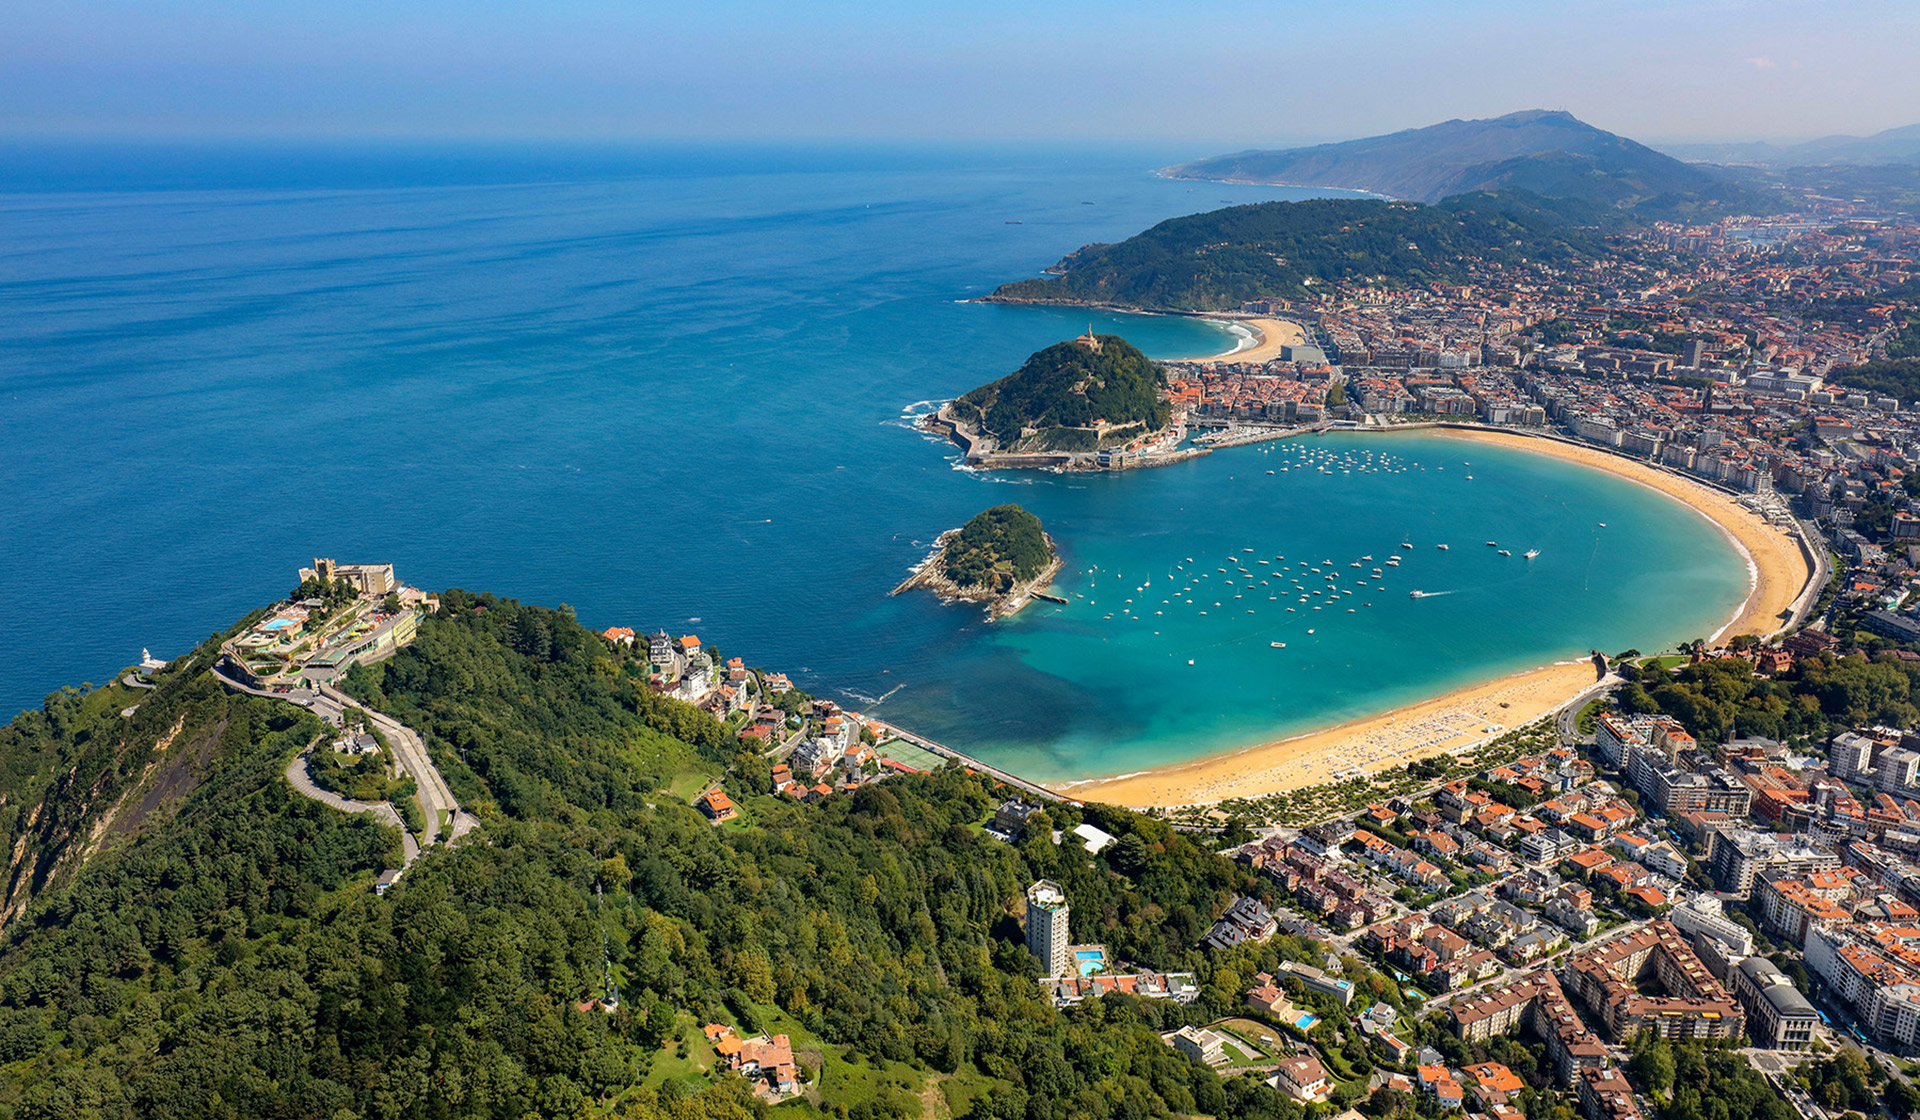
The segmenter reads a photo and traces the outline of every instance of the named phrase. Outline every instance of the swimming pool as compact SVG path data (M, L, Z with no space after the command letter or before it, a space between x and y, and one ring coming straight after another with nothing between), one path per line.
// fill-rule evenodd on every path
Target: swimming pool
M1316 1016L1310 1013L1302 1013L1292 1024L1301 1031L1311 1030L1321 1020Z
M1078 971L1083 976L1089 976L1101 971L1106 967L1105 951L1101 949L1075 950L1075 955Z

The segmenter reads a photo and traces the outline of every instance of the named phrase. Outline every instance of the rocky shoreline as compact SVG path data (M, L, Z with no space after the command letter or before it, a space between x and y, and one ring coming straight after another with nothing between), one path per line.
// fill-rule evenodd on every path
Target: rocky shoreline
M1106 471L1164 466L1212 454L1211 448L1187 447L1145 453L1101 464L1099 452L1066 451L1007 452L997 449L990 439L953 417L944 405L939 409L918 419L919 430L944 437L961 449L964 463L969 467L988 469L1037 469L1059 471ZM1153 435L1163 434L1168 429L1163 429Z
M946 530L937 538L928 557L912 569L912 573L888 594L897 595L913 589L926 589L938 595L944 604L958 601L987 603L985 617L989 622L1017 614L1036 597L1065 601L1046 595L1044 590L1061 569L1063 563L1051 535L1045 536L1052 560L1031 579L1019 583L1007 592L1001 593L977 587L962 587L948 578L943 561L946 545L961 529Z

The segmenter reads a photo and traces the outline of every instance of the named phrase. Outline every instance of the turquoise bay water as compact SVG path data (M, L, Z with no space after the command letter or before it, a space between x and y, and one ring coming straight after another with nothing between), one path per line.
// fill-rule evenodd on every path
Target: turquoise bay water
M1698 516L1626 483L1519 452L1411 435L1242 448L1173 468L1105 477L970 474L904 420L918 405L960 393L1093 322L1164 358L1214 352L1233 340L1207 322L962 303L1092 240L1113 241L1181 212L1315 192L1169 182L1146 172L1194 152L970 149L472 151L12 148L0 171L0 485L9 562L0 566L0 705L20 708L66 682L99 681L147 648L172 655L286 588L310 556L394 560L403 579L572 605L585 622L684 630L839 698L1026 773L1053 778L1129 771L1383 708L1475 679L1600 647L1655 646L1712 632L1744 593L1743 566ZM939 532L1002 500L1033 507L1068 551L1070 604L988 627L972 609L886 594ZM1189 555L1217 581L1227 555L1334 561L1346 587L1361 553L1384 560L1405 538L1417 546L1366 608L1213 597L1134 621L1121 590L1164 581ZM1299 465L1309 452L1345 463L1331 475Z

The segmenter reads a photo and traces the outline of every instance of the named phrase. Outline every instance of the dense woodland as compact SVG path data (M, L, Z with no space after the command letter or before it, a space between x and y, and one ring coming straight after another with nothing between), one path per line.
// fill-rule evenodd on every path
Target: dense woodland
M1041 442L1029 449L1092 449L1092 440L1074 440L1070 447L1059 437L1092 435L1074 430L1090 428L1096 421L1129 429L1128 438L1168 424L1171 407L1160 397L1166 374L1139 350L1116 335L1100 335L1098 351L1074 342L1059 343L1032 354L1018 371L959 397L949 408L962 420L977 423L1007 448L1019 444L1024 432L1038 432Z
M1711 660L1667 671L1654 664L1642 667L1624 663L1616 667L1630 682L1615 694L1616 701L1625 711L1666 713L1677 717L1701 742L1724 742L1730 734L1760 736L1782 740L1797 737L1824 739L1827 733L1863 724L1909 727L1920 723L1920 662L1906 661L1887 651L1871 656L1858 653L1843 657L1820 655L1798 661L1788 673L1773 679L1754 677L1752 662L1736 657Z
M1460 283L1469 280L1463 263L1469 259L1559 261L1595 257L1604 247L1592 227L1603 216L1589 205L1514 192L1463 195L1433 206L1372 200L1319 200L1248 205L1170 219L1120 243L1085 246L1054 265L1055 275L1010 283L997 288L993 298L1017 301L1100 303L1149 309L1196 310L1237 309L1243 301L1268 297L1309 298L1314 284L1376 278L1391 284Z
M7 810L17 837L25 817L80 805L75 787L125 769L136 793L170 755L128 745L129 723L162 740L173 723L212 732L197 768L65 883L47 888L0 942L0 1115L35 1117L745 1117L759 1110L735 1078L709 1079L688 1059L707 1020L789 1032L815 1089L812 1102L780 1105L781 1115L923 1115L922 1091L944 1094L953 1115L1039 1119L1201 1113L1298 1120L1301 1111L1253 1079L1223 1079L1173 1052L1154 1032L1230 1012L1253 973L1305 948L1288 942L1203 957L1193 946L1233 893L1259 885L1161 823L1112 809L1061 807L1012 846L979 831L999 795L960 769L894 780L808 807L766 797L766 772L717 721L647 690L638 666L564 613L453 591L407 652L352 676L350 688L421 730L445 774L485 824L454 848L431 849L385 897L370 882L394 858L395 834L295 795L281 775L288 757L323 733L312 717L280 701L225 695L192 660L167 675L130 722L118 716L125 689L59 694L6 729ZM1119 997L1065 1014L1041 998L1016 916L1025 884L1044 874L1067 886L1076 939L1105 941L1118 959L1198 971L1205 993L1192 1008ZM667 788L735 761L740 820L715 828ZM1121 838L1098 858L1047 839L1083 815ZM576 1007L605 993L604 947L621 1000L615 1013ZM90 743L119 744L88 763ZM49 777L84 762L76 779Z
M1053 561L1053 552L1038 517L1016 504L995 506L974 516L944 545L941 562L948 579L962 587L1006 591L1019 582L1033 578Z

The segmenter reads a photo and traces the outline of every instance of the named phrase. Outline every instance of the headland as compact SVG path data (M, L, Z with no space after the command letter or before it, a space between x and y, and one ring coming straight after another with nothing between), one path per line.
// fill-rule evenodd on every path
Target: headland
M1565 707L1597 683L1593 662L1581 659L1554 663L1455 689L1443 695L1330 727L1171 766L1119 776L1056 784L1055 788L1074 797L1133 806L1197 805L1292 790L1386 770L1429 755L1461 751ZM1653 490L1692 509L1720 529L1749 565L1749 594L1715 639L1739 634L1770 635L1785 627L1819 571L1795 535L1768 523L1730 495L1630 458L1571 442L1498 430L1407 426L1457 439L1501 445L1602 470Z
M943 434L962 447L968 466L1100 470L1177 462L1206 452L1181 446L1187 430L1167 397L1165 370L1119 336L1094 334L1090 326L1087 334L1033 353L1019 370L949 401L922 423L928 430Z

